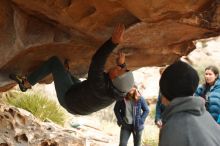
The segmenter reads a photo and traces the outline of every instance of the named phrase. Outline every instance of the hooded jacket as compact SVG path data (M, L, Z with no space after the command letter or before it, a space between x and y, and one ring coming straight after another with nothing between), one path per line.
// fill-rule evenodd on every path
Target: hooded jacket
M204 99L191 96L192 97L186 97L176 98L172 100L169 106L167 106L162 116L162 118L164 125L161 130L160 135L160 137L159 146L219 146L220 144L220 127L206 110L205 107L205 103Z
M118 90L113 86L112 82L107 73L104 72L105 64L107 60L107 59L113 50L117 45L112 42L110 38L108 41L103 44L95 54L92 59L89 70L88 75L88 79L81 82L73 85L67 92L64 101L65 99L65 107L67 111L73 114L86 115L97 111L108 106L114 102L114 101L119 99L123 99L124 95L124 93L123 93Z

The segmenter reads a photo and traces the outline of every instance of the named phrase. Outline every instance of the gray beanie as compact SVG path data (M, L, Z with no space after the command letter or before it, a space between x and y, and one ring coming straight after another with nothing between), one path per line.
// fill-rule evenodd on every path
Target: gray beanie
M122 92L128 93L127 92L135 85L134 82L134 77L132 72L130 71L128 72L127 72L119 76L112 80L112 82L114 86L115 87Z

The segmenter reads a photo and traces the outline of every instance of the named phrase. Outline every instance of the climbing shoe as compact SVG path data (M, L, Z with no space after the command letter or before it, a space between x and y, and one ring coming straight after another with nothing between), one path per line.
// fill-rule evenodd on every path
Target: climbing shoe
M10 74L9 77L11 79L18 83L20 90L23 92L28 91L26 90L29 88L25 87L24 82L25 82L25 78L15 74Z

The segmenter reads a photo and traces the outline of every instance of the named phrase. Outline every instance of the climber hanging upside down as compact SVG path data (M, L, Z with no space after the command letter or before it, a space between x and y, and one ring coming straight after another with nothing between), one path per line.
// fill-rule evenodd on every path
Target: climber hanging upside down
M116 46L123 41L123 36L125 28L124 25L119 24L115 28L113 32L112 37L103 44L96 52L92 58L88 73L88 80L81 81L74 76L70 77L69 73L61 62L58 57L54 56L50 58L39 68L30 74L24 77L16 74L10 74L10 78L18 83L21 90L24 92L28 89L46 76L52 73L54 81L56 91L59 103L69 112L73 114L86 115L94 112L104 108L112 104L115 100L119 100L124 98L124 97L134 85L134 78L132 72L127 69L125 62L125 54L119 53L116 60L117 64L106 73L104 69L107 59L110 55Z

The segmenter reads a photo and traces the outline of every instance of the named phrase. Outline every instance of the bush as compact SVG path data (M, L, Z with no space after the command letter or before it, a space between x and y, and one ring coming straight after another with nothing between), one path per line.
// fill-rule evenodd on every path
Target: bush
M25 109L26 110L33 114L36 117L42 120L43 121L50 120L60 125L64 125L65 119L65 112L55 101L51 100L40 94L32 93L19 93L21 92L17 93L10 94L10 96L6 97L6 102L19 108Z

